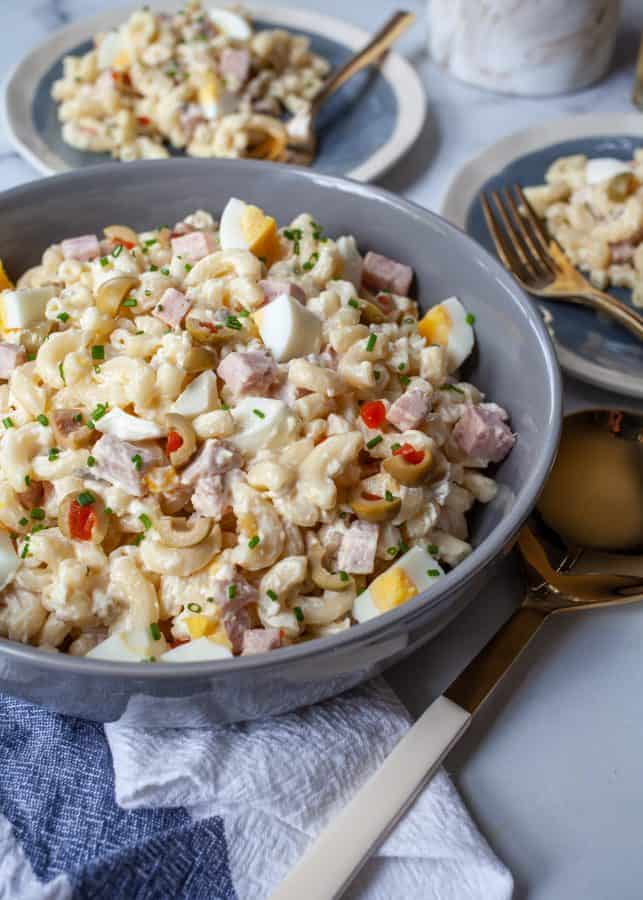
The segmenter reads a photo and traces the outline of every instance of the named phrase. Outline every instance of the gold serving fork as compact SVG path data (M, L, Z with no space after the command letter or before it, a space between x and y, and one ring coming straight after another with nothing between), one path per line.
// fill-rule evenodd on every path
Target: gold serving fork
M481 193L481 200L484 216L499 257L506 268L527 292L552 300L561 300L589 307L614 319L639 338L643 340L643 317L625 304L595 287L574 267L557 242L549 238L520 186L516 184L491 193L495 213L487 194Z

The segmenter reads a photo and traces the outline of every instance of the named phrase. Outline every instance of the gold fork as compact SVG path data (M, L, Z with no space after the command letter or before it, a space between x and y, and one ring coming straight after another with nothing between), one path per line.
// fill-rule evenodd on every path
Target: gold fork
M495 214L488 197L482 192L481 201L486 223L502 263L528 293L554 300L563 300L585 306L604 313L618 322L639 338L643 340L643 317L625 304L593 286L572 264L556 241L548 237L519 184L490 193L497 212Z

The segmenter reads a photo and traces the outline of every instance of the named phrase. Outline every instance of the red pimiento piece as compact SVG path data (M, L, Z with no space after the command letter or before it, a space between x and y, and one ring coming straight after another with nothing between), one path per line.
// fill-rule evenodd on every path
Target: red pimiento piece
M116 244L122 245L125 249L130 250L136 246L134 242L127 241L121 238L115 238L113 242Z
M386 419L386 409L385 405L382 401L376 400L365 403L362 407L360 414L365 424L370 428L380 428Z
M168 455L174 452L180 448L183 444L183 439L177 431L171 430L168 433L166 445L166 451Z
M69 530L72 538L79 540L87 541L91 540L93 529L96 522L96 515L91 506L82 506L75 500L70 504L69 515Z
M401 455L406 462L411 465L416 465L422 462L424 458L424 451L415 449L410 443L405 443L393 451L393 455Z
M364 500L371 501L377 501L382 499L382 497L378 495L376 495L370 492L362 492L362 496Z
M150 123L150 118L146 116L138 116L137 118L137 122L142 126L148 126Z

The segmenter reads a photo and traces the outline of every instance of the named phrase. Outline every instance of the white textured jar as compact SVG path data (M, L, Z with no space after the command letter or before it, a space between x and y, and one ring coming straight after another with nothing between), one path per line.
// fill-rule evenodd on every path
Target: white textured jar
M605 74L612 55L620 9L620 0L428 0L429 51L433 59L455 77L472 84L499 92L527 95L542 95L563 93L587 86Z

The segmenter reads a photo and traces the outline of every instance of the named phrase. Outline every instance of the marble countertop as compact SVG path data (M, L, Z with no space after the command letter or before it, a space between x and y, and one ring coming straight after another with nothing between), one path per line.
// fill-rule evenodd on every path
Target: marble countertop
M643 608L635 606L619 610L595 612L549 623L521 658L446 763L487 838L516 876L516 900L613 900L637 900L643 895L643 856L641 846L643 716L640 709ZM429 114L419 141L405 159L380 180L381 185L437 210L453 175L466 160L501 137L524 127L573 113L633 111L629 99L643 20L642 0L625 0L612 69L600 85L563 97L527 99L487 93L445 77L427 58L423 25L424 3L412 2L405 5L417 11L420 24L399 43L423 77L429 100ZM414 714L419 714L478 650L521 599L522 579L513 556L487 591L442 636L389 673L390 680ZM0 79L31 48L52 31L77 18L120 3L108 0L5 0L0 46ZM358 0L349 7L341 0L303 0L295 5L342 17L373 30L397 5L381 0ZM6 134L0 131L0 191L39 176L12 150ZM566 380L566 406L619 404L618 397Z

